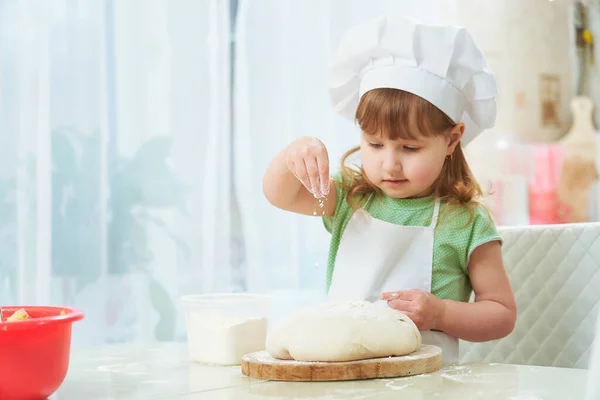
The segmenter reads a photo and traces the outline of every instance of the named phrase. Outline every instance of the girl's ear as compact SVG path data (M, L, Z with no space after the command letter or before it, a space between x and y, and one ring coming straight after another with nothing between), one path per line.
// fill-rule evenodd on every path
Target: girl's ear
M448 137L448 141L447 156L451 156L453 153L456 147L460 141L464 133L465 127L464 123L460 122L455 125L450 131Z

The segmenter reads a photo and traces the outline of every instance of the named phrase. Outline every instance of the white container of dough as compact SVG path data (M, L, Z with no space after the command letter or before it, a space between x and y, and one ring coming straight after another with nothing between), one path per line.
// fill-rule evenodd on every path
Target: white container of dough
M270 296L261 294L237 294L228 293L224 294L188 295L181 297L181 302L184 308L188 341L189 356L192 361L209 364L220 365L240 365L242 357L246 354L258 351L264 350L266 337L270 304Z

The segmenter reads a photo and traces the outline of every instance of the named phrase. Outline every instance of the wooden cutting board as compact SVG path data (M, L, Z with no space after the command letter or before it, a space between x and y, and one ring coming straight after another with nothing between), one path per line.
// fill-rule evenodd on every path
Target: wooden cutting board
M257 352L245 355L241 360L242 374L257 379L283 381L336 381L399 377L415 375L433 372L439 370L442 365L442 351L439 347L430 345L422 345L418 351L404 356L381 358L344 362L309 362L290 360L283 360L275 359L266 351Z

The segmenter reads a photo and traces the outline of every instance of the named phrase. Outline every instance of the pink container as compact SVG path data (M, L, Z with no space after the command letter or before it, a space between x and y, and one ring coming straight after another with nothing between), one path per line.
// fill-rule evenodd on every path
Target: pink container
M530 224L534 225L547 224L558 224L568 221L568 210L565 205L558 201L557 188L561 172L564 154L563 149L558 145L534 145L532 148L533 155L532 175L529 190L529 206Z

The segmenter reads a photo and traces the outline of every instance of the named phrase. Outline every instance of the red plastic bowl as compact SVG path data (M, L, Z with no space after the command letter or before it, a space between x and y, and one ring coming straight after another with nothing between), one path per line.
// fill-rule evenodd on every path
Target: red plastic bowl
M0 322L0 399L23 400L37 400L46 399L55 392L64 381L69 365L71 342L71 330L73 322L83 319L84 315L80 310L63 307L33 306L4 306L1 308L4 319L23 307L32 319L22 321L8 322Z

